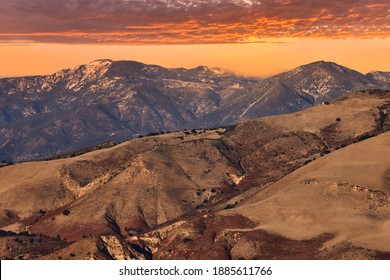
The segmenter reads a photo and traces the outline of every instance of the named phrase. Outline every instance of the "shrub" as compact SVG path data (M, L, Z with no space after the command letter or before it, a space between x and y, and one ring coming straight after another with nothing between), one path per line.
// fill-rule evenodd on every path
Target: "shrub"
M190 239L192 238L185 237L183 240L184 243L186 243L194 240Z
M70 211L68 210L64 210L63 212L63 216L64 215L66 216L70 214Z
M14 232L8 231L0 230L0 236L14 236L17 234Z
M366 133L358 137L358 141L362 141L370 138L376 136L373 134L371 135Z
M237 202L236 202L232 204L227 204L224 209L230 209L234 208L237 204Z
M155 136L159 135L159 133L153 132L150 133L146 135L149 137L150 136Z

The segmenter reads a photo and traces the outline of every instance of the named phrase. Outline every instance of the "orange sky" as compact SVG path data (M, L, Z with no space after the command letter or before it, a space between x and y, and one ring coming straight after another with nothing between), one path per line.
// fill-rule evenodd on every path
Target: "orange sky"
M50 74L64 68L69 68L101 58L107 58L115 60L135 60L150 64L156 64L167 67L195 67L201 65L216 66L232 70L239 74L258 76L268 76L300 65L318 60L333 61L364 73L373 70L390 71L390 39L283 39L284 43L223 44L211 45L170 45L148 46L86 45L43 44L0 46L0 76L16 76L42 74Z
M201 65L222 67L244 75L265 76L318 60L332 61L363 72L374 70L390 71L390 0L384 0L226 0L222 1L212 0L102 0L98 1L82 0L55 1L49 0L0 0L0 76L13 76L46 74L102 58L117 60L133 60L169 67L195 67Z

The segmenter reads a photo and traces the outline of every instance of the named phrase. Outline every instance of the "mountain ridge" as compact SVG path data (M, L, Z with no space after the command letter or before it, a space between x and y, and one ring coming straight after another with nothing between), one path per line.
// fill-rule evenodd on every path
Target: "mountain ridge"
M219 127L265 116L295 112L341 96L346 93L354 90L379 87L384 88L390 87L390 73L382 72L373 72L367 76L334 63L319 61L261 80L242 77L221 69L202 66L190 69L178 68L166 68L156 65L149 65L134 61L116 61L101 59L69 69L63 69L51 75L0 79L0 160L13 161L20 161L50 157L105 142L120 141L152 132L169 131L185 129Z

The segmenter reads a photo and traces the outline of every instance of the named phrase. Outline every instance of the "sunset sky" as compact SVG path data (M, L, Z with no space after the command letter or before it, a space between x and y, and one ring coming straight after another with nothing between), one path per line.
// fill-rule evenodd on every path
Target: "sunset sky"
M63 1L42 0L0 0L0 76L14 76L52 73L62 68L67 68L102 58L118 60L134 60L170 67L195 67L199 65L216 66L229 69L243 75L266 76L317 60L327 60L336 62L363 72L374 70L390 71L390 0L384 0L236 0L197 0L193 1L177 0L72 0Z

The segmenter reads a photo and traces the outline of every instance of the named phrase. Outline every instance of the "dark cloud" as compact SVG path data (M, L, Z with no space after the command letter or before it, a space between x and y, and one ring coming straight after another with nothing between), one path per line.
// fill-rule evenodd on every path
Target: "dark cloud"
M259 40L263 38L300 37L390 37L390 0L331 0L327 1L313 0L218 0L210 1L198 0L194 1L176 0L76 0L59 1L46 0L0 0L0 42L26 41L41 42L66 43L134 44L172 44L249 42Z

